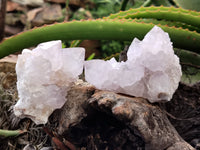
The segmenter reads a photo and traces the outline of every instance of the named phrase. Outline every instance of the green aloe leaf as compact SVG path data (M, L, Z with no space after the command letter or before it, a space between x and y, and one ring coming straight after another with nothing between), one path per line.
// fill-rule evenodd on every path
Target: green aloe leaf
M177 5L177 6L181 7L185 9L195 10L200 11L200 0L173 0Z

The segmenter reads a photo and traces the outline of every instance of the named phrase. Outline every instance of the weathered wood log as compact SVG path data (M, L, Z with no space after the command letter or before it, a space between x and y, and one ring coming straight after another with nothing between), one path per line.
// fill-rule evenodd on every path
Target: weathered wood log
M122 121L133 130L136 128L142 136L146 144L145 147L146 150L191 150L195 148L193 148L181 138L173 126L172 126L164 112L158 106L151 104L144 99L140 98L127 97L127 96L116 94L112 92L100 91L95 93L89 101L91 105L98 109L102 111L111 111L112 115L113 115L118 119Z
M170 102L164 103L160 105L162 109L165 109L168 117L173 126L174 126L182 138L188 142L198 150L199 149L200 149L200 102L200 83L196 83L195 85L186 85L180 82L178 90L175 93L172 100Z
M61 134L67 129L71 126L78 124L83 118L87 116L87 112L86 114L85 109L87 106L87 101L95 91L95 88L89 84L80 80L76 83L76 85L72 87L70 91L69 91L66 100L67 98L67 102L64 105L61 110L59 122L58 132Z
M70 127L75 126L80 123L82 119L89 115L88 112L88 108L91 107L99 111L107 114L112 116L124 124L133 132L138 134L144 140L145 144L145 150L194 150L194 148L182 139L182 137L177 133L176 129L172 126L165 113L158 105L149 103L148 101L142 98L136 98L114 93L112 92L95 90L94 87L88 85L88 83L86 87L84 84L80 84L73 87L69 92L67 97L68 101L67 101L62 109L61 116L58 129L60 134L64 135Z

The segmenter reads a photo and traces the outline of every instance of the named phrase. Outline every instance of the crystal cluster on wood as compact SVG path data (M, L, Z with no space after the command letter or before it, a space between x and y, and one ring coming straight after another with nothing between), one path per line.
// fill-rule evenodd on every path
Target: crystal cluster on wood
M61 108L66 101L67 92L70 88L73 83L78 79L78 75L82 74L85 54L84 48L66 48L62 49L62 45L61 41L53 41L40 44L33 50L24 49L19 57L16 65L17 81L17 88L19 97L18 101L14 107L14 112L16 116L24 117L28 117L32 119L36 124L45 124L47 121L50 114L57 108Z
M168 33L165 32L160 28L156 26L147 34L142 41L135 38L129 48L127 54L127 62L118 62L113 58L107 61L101 60L92 60L85 62L85 75L86 81L90 83L99 89L113 91L118 93L122 93L138 97L142 97L146 98L151 102L156 102L164 100L169 101L177 88L182 75L181 68L179 63L179 59L174 53L172 44L169 37Z

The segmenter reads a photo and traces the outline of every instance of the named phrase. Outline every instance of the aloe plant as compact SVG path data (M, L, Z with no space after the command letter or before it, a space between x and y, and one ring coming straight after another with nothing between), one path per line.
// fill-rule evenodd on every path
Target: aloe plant
M146 0L143 5L143 6L147 6L145 7L152 5L159 6L163 5L161 6L168 6L168 7L173 5L177 5L175 6L180 7L186 9L200 11L200 1L198 0L170 0L172 1L168 0Z
M187 49L194 51L199 52L200 46L200 35L198 32L194 31L200 24L199 12L192 11L188 11L180 8L166 7L140 7L142 8L128 10L128 11L121 12L102 19L92 20L87 20L77 21L58 23L51 25L47 25L24 32L12 37L5 40L0 44L0 57L3 57L11 53L13 53L27 47L33 46L39 43L51 40L61 39L64 40L89 39L93 39L124 40L131 41L135 37L142 39L147 32L155 25L157 25L167 32L168 32L173 42L175 47ZM150 19L152 20L147 20L147 18Z
M21 50L25 48L33 46L42 42L61 39L62 40L82 40L87 39L108 40L112 40L131 41L135 37L142 39L147 32L155 25L161 27L164 31L168 32L173 43L174 47L189 50L191 51L183 51L184 55L180 55L181 61L186 61L192 65L199 67L200 57L199 58L200 46L200 35L199 31L200 21L200 13L195 11L191 11L180 8L168 7L162 7L141 7L137 9L131 9L126 11L122 11L116 14L112 14L109 16L104 18L93 20L86 20L57 23L50 25L46 25L42 27L32 29L28 31L24 32L4 40L0 45L0 56L1 58L10 54ZM195 52L195 62L194 60L193 52Z
M200 1L198 0L173 0L177 5L177 6L181 7L185 9L195 10L200 11Z

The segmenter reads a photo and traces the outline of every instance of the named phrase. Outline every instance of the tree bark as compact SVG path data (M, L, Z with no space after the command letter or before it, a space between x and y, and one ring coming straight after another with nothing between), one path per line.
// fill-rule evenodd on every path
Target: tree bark
M5 20L6 8L6 0L0 0L0 41L3 39L4 35Z

